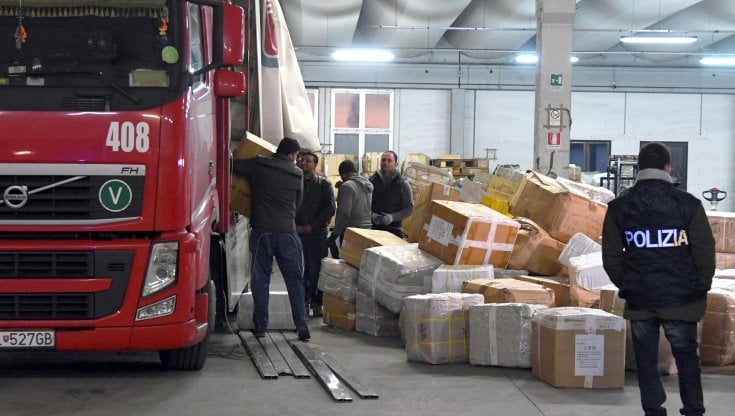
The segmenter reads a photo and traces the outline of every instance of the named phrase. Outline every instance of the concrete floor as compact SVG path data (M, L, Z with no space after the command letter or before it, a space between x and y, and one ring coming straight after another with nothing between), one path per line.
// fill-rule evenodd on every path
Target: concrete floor
M230 333L214 333L211 354L203 370L196 372L167 372L159 369L157 353L120 354L24 353L0 352L0 416L167 415L325 415L479 415L548 416L595 415L628 416L641 414L635 373L627 373L625 389L603 390L554 388L534 377L529 370L463 365L436 365L408 362L400 338L378 338L353 332L348 333L322 325L320 320L311 319L312 343L320 346L347 370L380 395L378 400L361 400L355 395L352 403L334 403L315 379L297 379L284 375L275 380L262 380L242 348L237 336ZM703 381L708 415L730 415L735 405L735 366L721 368L705 367ZM671 416L677 414L680 403L676 376L665 376L664 380L669 399L666 406Z

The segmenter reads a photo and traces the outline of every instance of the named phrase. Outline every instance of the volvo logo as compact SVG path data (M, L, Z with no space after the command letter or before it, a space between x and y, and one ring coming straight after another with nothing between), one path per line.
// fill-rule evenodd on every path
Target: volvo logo
M6 189L3 194L3 201L9 208L14 209L19 209L26 205L28 201L28 195L27 186L14 185L7 188Z

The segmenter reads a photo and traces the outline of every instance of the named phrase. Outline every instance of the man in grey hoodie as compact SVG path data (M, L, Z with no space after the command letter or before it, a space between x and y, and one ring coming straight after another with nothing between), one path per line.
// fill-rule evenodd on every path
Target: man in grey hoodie
M349 160L341 162L338 169L342 182L338 189L337 206L335 221L335 226L331 234L326 243L328 247L335 245L335 241L339 237L341 243L346 227L368 228L371 228L372 224L371 217L371 210L373 186L368 179L358 175L357 170L353 162Z

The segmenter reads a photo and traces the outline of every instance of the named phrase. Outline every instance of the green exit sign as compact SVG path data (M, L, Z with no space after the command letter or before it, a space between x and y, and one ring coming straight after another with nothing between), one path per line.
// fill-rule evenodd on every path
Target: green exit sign
M551 90L561 90L562 86L562 74L553 74L553 72L550 76L550 86Z

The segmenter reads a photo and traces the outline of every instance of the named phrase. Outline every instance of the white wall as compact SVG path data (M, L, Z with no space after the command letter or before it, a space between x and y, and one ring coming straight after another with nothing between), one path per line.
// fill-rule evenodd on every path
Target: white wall
M572 140L611 140L611 154L637 154L641 141L688 141L688 158L687 189L700 199L703 191L715 186L729 192L735 192L735 95L574 92L572 96ZM533 122L534 93L530 91L499 91L478 90L466 92L464 119L459 121L465 124L462 157L485 157L485 148L497 148L497 159L490 164L520 164L523 169L534 169L533 152ZM448 152L450 127L450 90L413 90L403 89L396 96L396 105L400 113L395 140L400 153L421 152L433 157ZM735 194L730 194L720 205L720 210L733 211ZM555 160L554 167L561 166L561 161Z

